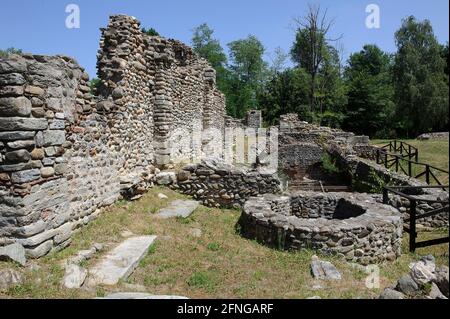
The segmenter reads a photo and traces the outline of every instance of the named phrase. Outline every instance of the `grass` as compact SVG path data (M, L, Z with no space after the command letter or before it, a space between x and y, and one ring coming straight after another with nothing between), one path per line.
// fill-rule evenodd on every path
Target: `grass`
M444 170L449 171L449 140L430 140L426 141L412 140L402 140L408 143L417 148L419 152L419 156L418 161L422 163L428 164ZM448 174L443 173L438 171L432 171L436 176L443 184L448 185L449 181ZM413 165L412 170L416 175L424 171L424 166ZM385 145L390 142L388 140L373 140L371 144L379 146ZM406 162L402 167L407 168Z
M403 256L394 262L380 264L380 289L369 289L365 286L366 274L340 259L321 256L323 259L331 261L342 272L343 280L335 282L316 281L311 277L309 265L314 252L309 250L290 252L275 250L243 238L236 231L236 224L240 215L240 211L214 209L201 206L187 219L157 219L152 216L151 211L167 205L170 200L185 197L170 190L156 187L136 202L121 202L108 209L94 221L80 230L73 238L72 244L63 251L53 253L33 263L33 270L29 266L24 269L11 263L0 262L0 268L12 267L24 273L24 283L5 293L0 293L0 298L89 298L100 297L115 291L130 291L130 283L144 288L147 292L155 294L171 294L182 295L192 298L305 298L313 296L324 298L372 298L378 296L383 287L391 285L402 275L408 272L408 264L424 255L431 253L436 257L438 265L448 265L448 244L418 249L415 255L407 253L408 238L404 237ZM65 271L60 265L61 261L74 254L79 250L88 248L95 242L103 242L109 246L86 264L88 268L103 254L123 240L120 234L126 230L130 231L137 235L156 234L158 239L136 270L127 280L113 287L98 287L91 289L80 289L70 290L62 288L60 283ZM431 233L421 233L419 240L440 236L448 230L438 230ZM199 238L191 235L192 228L202 229L202 234ZM161 191L170 198L162 200L156 195ZM322 285L322 289L316 290L314 286Z

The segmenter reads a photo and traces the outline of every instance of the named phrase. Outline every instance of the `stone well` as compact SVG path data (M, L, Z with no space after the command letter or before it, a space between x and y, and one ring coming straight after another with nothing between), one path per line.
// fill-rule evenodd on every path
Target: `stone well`
M365 265L378 262L395 260L401 253L401 242L403 222L400 214L395 208L379 203L371 196L366 194L297 192L287 196L280 196L269 194L251 198L245 203L243 212L239 221L242 235L247 238L257 240L272 247L281 249L296 250L303 248L309 248L327 255L338 255L352 262L357 262Z

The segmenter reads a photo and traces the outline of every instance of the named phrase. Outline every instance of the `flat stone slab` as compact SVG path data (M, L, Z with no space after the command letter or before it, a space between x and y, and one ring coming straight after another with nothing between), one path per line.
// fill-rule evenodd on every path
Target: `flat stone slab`
M135 269L142 258L144 258L149 248L157 237L155 236L141 236L137 237L132 237L127 239L101 259L102 260L91 269L89 271L88 285L92 286L97 284L114 285L118 283L120 279L126 279Z
M341 279L341 275L334 265L327 261L315 260L314 259L311 263L311 270L313 277L317 279L334 280L339 280Z
M165 208L159 210L159 212L154 216L165 219L175 217L181 217L186 218L191 215L194 210L199 206L199 202L191 200L176 200L171 202L169 206Z
M189 298L183 296L169 295L154 295L146 293L132 292L117 292L119 293L114 293L110 294L105 297L101 298L97 298L100 299L187 299Z

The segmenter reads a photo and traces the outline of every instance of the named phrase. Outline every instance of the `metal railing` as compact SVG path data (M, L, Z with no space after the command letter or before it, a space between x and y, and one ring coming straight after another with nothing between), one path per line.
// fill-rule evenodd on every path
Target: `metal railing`
M424 177L425 182L429 185L432 185L434 183L438 185L442 185L445 183L437 177L438 173L444 173L448 178L449 172L443 169L433 166L429 164L419 162L416 160L417 152L410 153L403 155L401 155L390 153L380 148L376 150L376 163L383 165L388 169L393 169L397 172L401 172L410 177L418 179ZM415 160L411 159L413 156Z
M417 220L437 215L445 212L449 213L449 204L448 200L446 201L419 198L402 192L402 190L416 190L420 189L443 188L440 186L385 186L383 189L383 204L389 204L389 193L392 193L409 200L409 212L408 210L409 217L403 220L409 225L404 225L404 229L409 235L409 248L410 252L415 252L416 248L429 246L438 244L447 243L449 242L449 236L440 238L416 242L417 237L416 224ZM431 207L432 204L440 204L441 207L435 208L429 211L418 214L418 202L428 203ZM444 186L448 189L448 185Z

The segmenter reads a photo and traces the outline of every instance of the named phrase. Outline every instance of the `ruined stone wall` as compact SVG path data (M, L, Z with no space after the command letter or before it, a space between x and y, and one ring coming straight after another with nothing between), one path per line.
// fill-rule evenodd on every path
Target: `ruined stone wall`
M177 183L173 188L200 201L206 206L228 208L241 208L249 197L261 194L279 193L281 191L280 186L280 182L274 173L266 173L255 170L241 169L228 165L221 164L213 161L204 161L199 164L191 164L184 167L182 171L177 174Z
M324 254L339 256L349 261L356 262L366 265L387 260L392 261L401 255L402 230L403 225L400 213L390 206L377 203L372 197L362 194L329 193L319 196L311 192L301 192L290 197L269 195L252 198L246 202L239 223L241 227L241 232L246 238L253 239L278 249L297 250L304 248L316 250ZM333 210L332 216L327 212L328 208ZM312 206L316 199L316 207Z
M144 34L141 30L140 22L133 17L118 15L111 16L108 27L102 30L102 38L98 61L99 75L101 80L100 93L105 97L112 96L115 104L121 106L120 110L127 111L128 118L119 113L113 115L117 119L119 130L122 126L121 138L134 133L138 138L134 138L137 144L129 154L123 154L126 168L130 170L144 168L152 160L161 166L181 162L199 161L201 157L210 155L207 140L215 138L214 144L222 143L223 130L225 126L225 99L215 86L215 70L203 59L199 57L186 45L178 41ZM213 128L221 132L206 136L202 139L201 132L208 128ZM201 134L198 140L194 134ZM131 133L129 128L135 128Z
M0 62L0 143L1 150L0 165L1 184L0 211L0 244L5 245L15 241L22 243L30 257L40 257L52 249L66 246L70 241L70 236L74 230L82 224L87 223L98 209L115 201L119 195L119 186L115 152L110 151L106 143L110 132L105 118L95 113L96 102L90 93L87 84L88 76L84 71L73 59L62 56L51 57L25 54L12 56Z
M88 85L89 75L72 59L64 56L12 55L0 61L0 246L18 242L26 248L28 256L38 258L53 249L59 249L69 244L73 231L97 216L102 207L112 204L121 196L137 197L154 184L156 171L154 164L168 164L187 154L190 161L197 154L205 157L205 148L201 139L197 145L177 139L176 130L182 131L178 136L206 128L214 128L222 132L225 126L225 109L224 96L215 88L215 72L206 62L195 55L190 48L177 41L148 36L142 33L139 23L135 18L120 15L111 17L108 27L102 30L98 60L98 74L101 80L98 90L99 96L93 96Z

